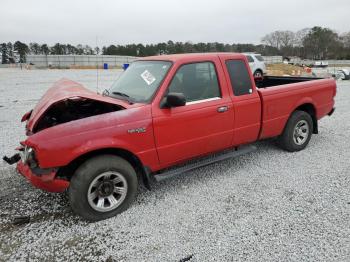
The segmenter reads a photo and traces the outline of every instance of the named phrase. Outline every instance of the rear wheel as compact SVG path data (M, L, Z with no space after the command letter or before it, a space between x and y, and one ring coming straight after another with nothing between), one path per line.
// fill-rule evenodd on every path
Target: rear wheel
M305 148L308 144L311 138L313 131L313 124L311 116L307 113L303 111L295 111L291 116L288 121L284 131L279 138L279 145L284 149L291 152L299 151Z
M137 176L135 171L129 162L117 156L109 155L102 155L90 159L83 163L77 170L71 180L69 190L69 197L71 206L74 212L86 219L92 221L102 220L116 215L127 209L135 197L137 190Z

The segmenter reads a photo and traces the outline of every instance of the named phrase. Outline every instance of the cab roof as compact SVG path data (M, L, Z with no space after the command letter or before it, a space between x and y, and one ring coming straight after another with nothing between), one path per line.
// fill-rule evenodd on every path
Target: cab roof
M211 59L221 57L225 57L225 58L229 57L235 59L244 59L245 57L243 54L239 53L233 53L224 52L220 53L191 53L179 54L163 55L144 57L136 60L154 60L163 61L180 62L178 61L185 62L189 62L193 60L199 60Z

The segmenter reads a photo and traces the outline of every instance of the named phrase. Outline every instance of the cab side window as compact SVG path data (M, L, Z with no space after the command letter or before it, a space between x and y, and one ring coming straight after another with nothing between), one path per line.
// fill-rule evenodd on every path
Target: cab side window
M186 102L190 102L202 100L212 98L221 97L220 89L216 72L214 64L211 62L201 62L199 63L185 64L177 71L168 89L168 92L180 93L184 94L186 98Z
M246 65L243 60L227 60L226 62L226 66L230 77L232 90L233 89L234 96L239 96L249 94L251 94L253 89L251 79Z

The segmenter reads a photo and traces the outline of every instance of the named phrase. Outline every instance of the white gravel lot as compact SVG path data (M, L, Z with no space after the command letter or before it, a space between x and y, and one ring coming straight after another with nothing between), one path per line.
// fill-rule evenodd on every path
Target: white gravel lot
M72 261L83 260L106 261L179 261L189 259L193 261L350 261L350 81L339 81L336 103L336 111L333 116L322 119L319 126L320 134L313 136L308 147L303 152L287 153L276 147L273 141L257 142L258 151L238 158L225 161L190 172L176 178L157 184L151 192L142 188L135 202L127 211L111 219L95 223L87 223L71 213L66 194L50 194L33 188L10 167L0 163L0 261ZM80 82L92 89L96 88L96 70L38 70L0 69L0 153L9 155L13 153L13 149L24 136L24 127L20 122L20 116L31 108L52 83L63 76ZM116 70L100 71L100 90L110 85L120 72ZM12 225L12 218L29 214L31 222L21 226Z

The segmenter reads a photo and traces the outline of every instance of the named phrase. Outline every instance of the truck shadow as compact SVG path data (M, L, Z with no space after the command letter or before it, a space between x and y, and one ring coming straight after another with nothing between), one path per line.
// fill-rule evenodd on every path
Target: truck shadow
M61 194L49 193L31 187L23 178L18 176L13 169L11 179L11 183L8 181L2 181L2 185L9 183L16 186L12 187L11 191L4 195L0 204L0 228L2 232L11 231L23 225L13 225L13 219L20 216L29 216L29 223L40 223L47 221L61 220L63 224L75 222L76 223L81 222L85 223L87 222L73 214L69 206L69 200L67 192ZM194 187L209 184L215 179L227 176L235 176L235 173L240 172L250 166L258 166L256 160L262 152L269 155L280 154L281 149L277 147L274 140L266 140L253 144L257 147L257 151L236 158L225 160L187 172L167 180L152 185L151 192L142 185L139 186L139 192L131 208L136 208L141 205L148 205L150 201L162 201L165 195L173 194L175 195L184 190L193 190ZM269 172L262 167L262 172ZM5 185L5 188L11 187Z
M269 173L270 171L264 166L259 164L257 160L261 155L262 153L268 156L269 158L275 155L279 155L283 152L288 153L279 148L274 139L269 139L267 140L260 141L253 144L257 147L257 151L235 158L225 160L215 163L190 171L181 174L163 181L153 184L151 191L142 186L140 186L138 195L136 201L136 205L140 204L150 198L155 198L158 200L164 199L164 194L177 194L182 191L187 189L192 190L196 186L206 186L214 180L229 176L235 176L235 173L244 171L247 167L251 168L256 167L260 169L260 173Z

